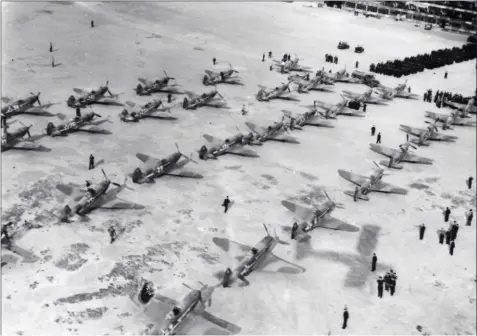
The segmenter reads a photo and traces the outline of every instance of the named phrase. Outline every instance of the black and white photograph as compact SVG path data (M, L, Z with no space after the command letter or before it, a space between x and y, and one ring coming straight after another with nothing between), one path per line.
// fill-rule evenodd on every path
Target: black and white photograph
M477 3L473 1L103 1L2 1L1 214L2 336L82 335L476 335L477 235L475 222L477 154Z

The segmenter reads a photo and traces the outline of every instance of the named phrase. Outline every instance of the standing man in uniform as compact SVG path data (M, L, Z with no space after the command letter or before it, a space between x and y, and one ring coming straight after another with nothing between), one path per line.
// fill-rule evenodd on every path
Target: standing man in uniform
M444 215L444 221L447 223L449 219L450 213L451 215L451 211L448 206L447 208L446 206L446 208L443 213Z
M94 169L94 157L91 153L90 155L89 160L89 168L88 168L89 170Z
M473 217L473 211L471 208L466 214L466 226L471 226L471 224Z
M376 144L381 144L381 133L379 132L377 136L377 139Z
M472 187L473 178L472 176L468 178L467 183L468 189L471 189Z
M346 329L347 327L347 322L349 318L349 314L346 306L345 306L343 314L343 322L342 329Z
M295 221L292 227L291 235L291 239L295 239L297 234L298 227L298 223L296 222Z
M373 273L376 269L377 259L376 253L373 253L372 262L371 270Z
M383 288L384 280L382 276L379 276L378 280L377 278L378 288L378 297L381 298L383 297Z
M371 128L371 136L374 136L375 134L376 128L374 124Z
M443 244L444 243L445 235L445 230L442 228L438 230L439 244Z
M449 247L449 252L451 256L453 255L455 247L455 243L454 240L452 240Z
M227 212L230 205L230 201L229 196L226 196L226 197L223 202L222 206L224 206L224 213L226 213Z
M419 232L420 240L423 240L425 231L426 228L424 223L422 223L419 227Z

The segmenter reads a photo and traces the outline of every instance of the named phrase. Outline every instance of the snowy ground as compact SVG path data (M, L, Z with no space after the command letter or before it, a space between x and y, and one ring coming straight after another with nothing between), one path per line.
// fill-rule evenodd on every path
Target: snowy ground
M219 91L227 98L233 113L208 107L194 112L174 109L178 122L144 121L134 125L119 123L119 107L95 107L95 111L115 122L103 125L114 133L109 136L72 135L64 139L42 139L42 144L53 149L48 153L6 152L2 157L2 220L30 220L44 227L27 233L16 243L39 256L39 262L10 264L2 268L2 330L5 335L142 334L151 322L139 313L127 296L132 278L139 276L153 281L163 294L178 300L187 293L181 282L196 286L197 279L214 285L212 273L226 266L219 249L210 242L215 235L253 245L264 235L262 222L273 226L289 242L279 226L293 223L293 216L279 203L283 198L318 199L316 186L324 186L333 199L344 204L346 209L337 209L333 215L362 227L360 234L315 230L309 248L279 244L274 253L308 269L298 277L253 273L248 288L217 289L210 312L242 327L242 334L418 334L417 324L430 334L476 334L475 225L464 227L464 212L475 205L475 192L466 190L465 179L476 172L476 128L459 128L447 132L460 136L456 143L435 143L417 153L435 159L435 165L408 165L401 171L393 171L384 180L409 189L408 196L371 195L370 203L354 203L342 190L351 190L350 184L339 177L336 169L348 169L366 175L382 157L368 149L370 127L374 124L383 135L383 144L394 148L406 140L398 125L423 126L425 110L438 110L432 104L397 99L387 106L369 106L366 118L340 118L333 129L310 128L292 134L300 139L301 145L269 143L258 149L260 159L227 156L188 167L205 175L203 180L164 178L153 185L133 185L119 197L145 205L147 209L129 212L95 211L87 224L56 225L53 213L67 203L53 184L101 179L101 170L87 171L87 158L92 152L112 179L119 182L139 164L134 153L145 152L159 158L173 152L176 141L184 153L195 151L204 143L203 132L222 137L235 133L236 123L245 132L244 120L267 123L280 119L282 107L298 112L315 99L337 103L341 88L364 92L365 86L338 84L335 93L313 93L301 97L301 103L281 102L259 103L252 98L259 84L274 86L284 80L282 76L268 70L269 62L261 63L261 54L271 49L276 57L292 52L300 56L304 65L335 70L346 66L351 71L357 59L365 71L370 63L461 45L466 37L415 28L410 24L359 17L334 9L308 9L297 3L31 3L2 3L2 94L17 97L41 90L42 101L60 102L50 111L74 114L64 103L75 87L97 87L109 79L112 93L125 92L121 99L144 103L149 99L135 96L136 77L161 77L163 68L189 91L206 92L200 81L214 56L225 67L229 62L239 70L246 87L220 86ZM475 89L475 60L408 77L413 92L421 94L427 87L472 95ZM368 272L372 251L376 252L383 270L392 267L399 275L395 297L377 298L376 275ZM454 256L450 256L445 245L438 245L436 230L444 226L441 210L448 205L461 226ZM106 229L110 223L127 228L126 233L111 246ZM21 117L22 123L35 123L31 133L40 133L46 126L48 118ZM227 194L236 202L228 215L223 214L220 204ZM351 316L346 333L341 329L342 309L347 304ZM49 41L54 42L56 60L61 66L50 68ZM339 55L339 65L324 64L324 53ZM423 222L427 225L426 238L419 242L416 226ZM403 80L378 75L383 84L394 86ZM338 51L335 45L343 40L351 44L350 50ZM250 113L245 117L237 113L242 104L249 104ZM351 50L357 44L365 46L365 52L359 56ZM365 247L360 253L356 248L359 238ZM89 20L94 20L98 27L90 29ZM450 78L442 79L447 69Z

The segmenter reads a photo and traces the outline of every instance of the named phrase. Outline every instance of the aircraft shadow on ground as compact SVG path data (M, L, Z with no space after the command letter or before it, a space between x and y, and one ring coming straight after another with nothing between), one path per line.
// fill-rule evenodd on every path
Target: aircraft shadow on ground
M356 254L322 250L316 250L311 247L311 240L309 235L297 243L296 252L296 257L298 260L309 256L317 257L329 261L341 263L348 267L348 271L344 281L344 287L363 288L368 282L372 274L371 270L372 256L377 246L379 238L380 227L373 225L363 225L356 248L357 252ZM393 266L380 262L378 258L376 270L376 276L381 272L389 270Z

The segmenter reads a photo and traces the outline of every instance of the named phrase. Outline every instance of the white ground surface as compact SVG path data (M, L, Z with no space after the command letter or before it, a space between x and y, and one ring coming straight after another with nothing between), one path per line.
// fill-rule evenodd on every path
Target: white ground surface
M416 152L436 160L434 165L408 165L401 171L393 171L384 180L410 189L408 196L371 195L370 203L355 203L341 191L352 187L336 173L340 167L366 175L373 167L372 161L385 158L369 150L369 128L374 124L382 134L383 145L395 148L406 139L398 129L399 123L422 126L426 109L436 110L435 106L421 101L396 100L387 106L369 106L366 118L340 118L333 129L310 128L293 134L301 140L301 145L269 143L257 149L261 157L256 159L227 156L188 167L204 174L204 180L165 178L152 185L133 185L119 197L146 205L146 211L94 211L88 224L55 225L52 213L67 203L53 184L101 179L101 170L87 171L87 160L90 153L105 161L101 166L118 183L139 164L135 152L144 152L160 158L173 152L176 141L187 154L203 145L202 132L222 137L235 133L236 122L245 132L244 120L268 123L281 118L281 108L303 111L299 104L310 104L314 98L337 103L340 89L364 91L366 87L338 84L335 93L311 93L298 103L281 102L259 103L252 98L259 84L274 86L284 80L278 73L268 71L269 62L261 63L261 54L271 49L277 58L286 53L298 53L304 65L336 70L346 65L351 71L357 59L366 71L370 63L461 45L466 37L426 31L388 20L374 20L331 9L306 9L300 4L272 3L75 3L2 3L2 93L16 97L40 91L43 102L59 102L50 111L74 114L64 103L75 87L97 87L109 79L112 92L125 92L122 99L145 103L148 99L135 96L136 77L160 77L164 68L186 88L200 92L209 91L201 85L203 70L211 67L213 57L240 70L246 87L219 86L235 114L232 120L227 111L205 108L191 113L178 108L172 112L180 118L178 122L144 121L134 125L119 123L119 107L94 107L97 112L115 122L103 125L115 134L108 136L73 135L63 139L44 139L40 142L53 150L48 153L6 152L2 157L2 219L32 220L45 226L27 233L16 243L40 256L40 262L11 264L2 269L2 326L4 335L139 334L151 323L134 308L124 288L136 274L153 281L164 295L179 299L187 293L181 282L192 284L197 280L214 284L213 272L224 268L226 259L211 242L212 236L224 236L252 246L264 235L262 223L274 225L286 241L280 225L292 224L293 218L279 202L290 197L315 197L316 186L324 186L333 199L344 204L346 209L337 209L333 215L363 227L378 226L377 261L395 269L399 277L395 297L377 298L375 274L369 274L370 250L355 259L358 234L318 230L312 234L311 248L298 256L295 244L277 246L275 254L308 269L301 276L252 273L250 287L217 290L210 312L242 327L244 334L418 334L417 324L430 334L476 334L475 285L476 225L464 227L464 211L475 206L475 191L466 190L465 179L476 172L476 128L459 128L448 132L459 136L457 143L435 143ZM422 93L428 88L473 94L475 87L475 60L408 77L413 92ZM454 256L450 256L445 245L438 245L436 230L444 226L441 211L447 205L461 225ZM112 246L105 227L111 223L128 228L126 233ZM362 55L335 49L340 40L366 47ZM22 123L34 123L33 134L43 131L49 118L21 117ZM220 203L228 194L237 204L224 216ZM350 309L349 329L341 330L343 305ZM337 66L324 63L324 53L338 54L340 61ZM62 64L52 70L48 42L54 42L56 61ZM419 241L416 225L424 222L427 226L425 241ZM250 104L250 114L244 117L237 112L242 104ZM378 76L384 84L395 85L403 80ZM75 294L96 292L93 300L85 295L71 298ZM93 19L98 27L91 29L88 22ZM444 70L450 71L448 80L443 79ZM420 188L408 186L420 182Z

